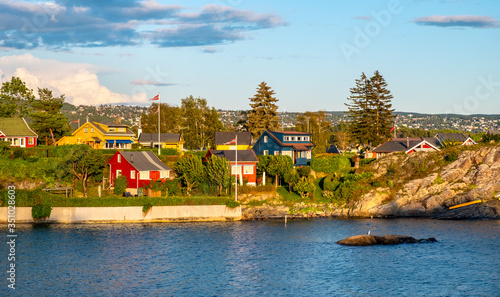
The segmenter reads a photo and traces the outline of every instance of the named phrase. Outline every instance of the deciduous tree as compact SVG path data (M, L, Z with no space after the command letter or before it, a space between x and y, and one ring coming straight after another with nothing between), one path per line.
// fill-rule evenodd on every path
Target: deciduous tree
M25 83L18 77L12 77L11 81L4 82L0 90L0 117L22 117L27 116L28 113L29 103L34 99L33 90L28 88Z
M187 194L189 195L194 187L198 185L203 178L204 171L202 162L200 157L196 156L187 156L177 160L173 167L176 172L182 179L186 186L187 190Z
M213 183L217 185L220 196L222 194L222 190L229 187L231 182L231 178L230 165L228 159L217 157L219 156L212 155L205 164L205 175L208 180Z
M70 175L82 182L83 190L83 194L85 198L87 195L87 181L92 177L97 176L101 174L106 164L101 151L92 149L89 145L80 145L65 159L64 159L61 165L61 168L66 175Z

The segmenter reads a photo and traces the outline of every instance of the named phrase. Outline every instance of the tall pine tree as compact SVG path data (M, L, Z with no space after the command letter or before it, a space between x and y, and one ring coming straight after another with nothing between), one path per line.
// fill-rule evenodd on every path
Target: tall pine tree
M57 140L69 132L69 125L66 117L60 111L65 100L64 94L58 97L53 97L52 91L46 88L40 89L38 89L39 98L32 101L31 108L32 106L33 111L30 115L33 120L32 127L37 133L39 138L44 141L46 145L50 143L55 144L54 140Z
M345 104L348 109L347 113L350 119L349 126L349 131L353 139L357 140L360 144L371 145L376 145L382 142L389 137L390 132L395 116L392 114L394 110L391 103L392 96L387 88L387 83L377 70L372 77L368 79L363 72L360 78L356 80L356 86L351 89L351 96L347 99L351 102Z
M251 100L250 106L253 108L248 115L247 130L253 134L251 135L255 138L259 137L262 132L266 130L278 130L280 120L277 114L278 107L275 103L279 101L274 97L275 93L264 81L257 87L257 92L252 98L248 98Z

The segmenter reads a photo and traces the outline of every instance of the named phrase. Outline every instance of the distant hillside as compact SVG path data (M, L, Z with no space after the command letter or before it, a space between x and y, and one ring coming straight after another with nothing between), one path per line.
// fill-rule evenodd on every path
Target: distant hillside
M490 129L500 129L500 115L467 115L445 114L427 114L407 112L394 112L398 115L396 123L397 127L403 127L430 130L446 130L444 129L458 130L470 133L476 133L485 132ZM133 127L139 125L140 116L147 111L148 106L112 105L89 106L83 105L75 106L65 102L62 111L67 117L71 124L72 129L76 129L79 125L73 122L79 119L81 124L87 120L91 121L108 121L120 118L123 123ZM228 110L218 109L220 119L226 127L234 126L239 120L244 119L244 110ZM301 112L284 112L279 114L284 128L293 128ZM327 120L336 125L347 120L347 116L341 111L325 111Z

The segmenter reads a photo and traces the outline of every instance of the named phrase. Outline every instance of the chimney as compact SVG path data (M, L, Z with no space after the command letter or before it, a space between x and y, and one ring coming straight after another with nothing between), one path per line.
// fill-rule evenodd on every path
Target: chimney
M133 163L133 154L134 156L133 152L130 156L130 162Z

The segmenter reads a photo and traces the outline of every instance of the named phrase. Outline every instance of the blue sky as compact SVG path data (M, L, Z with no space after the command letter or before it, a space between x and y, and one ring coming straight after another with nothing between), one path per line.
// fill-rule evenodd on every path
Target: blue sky
M181 99L190 95L206 98L210 106L222 109L249 109L249 97L254 96L258 83L265 81L275 90L280 111L345 110L349 90L363 71L370 76L377 69L384 76L394 97L393 106L398 111L431 113L500 114L500 1L437 0L339 1L262 1L234 0L196 1L131 0L85 1L81 0L27 1L0 0L0 79L7 82L14 75L22 78L31 88L48 87L66 95L67 101L76 104L136 103L141 105L148 104L148 99L160 92L162 102L178 105Z

